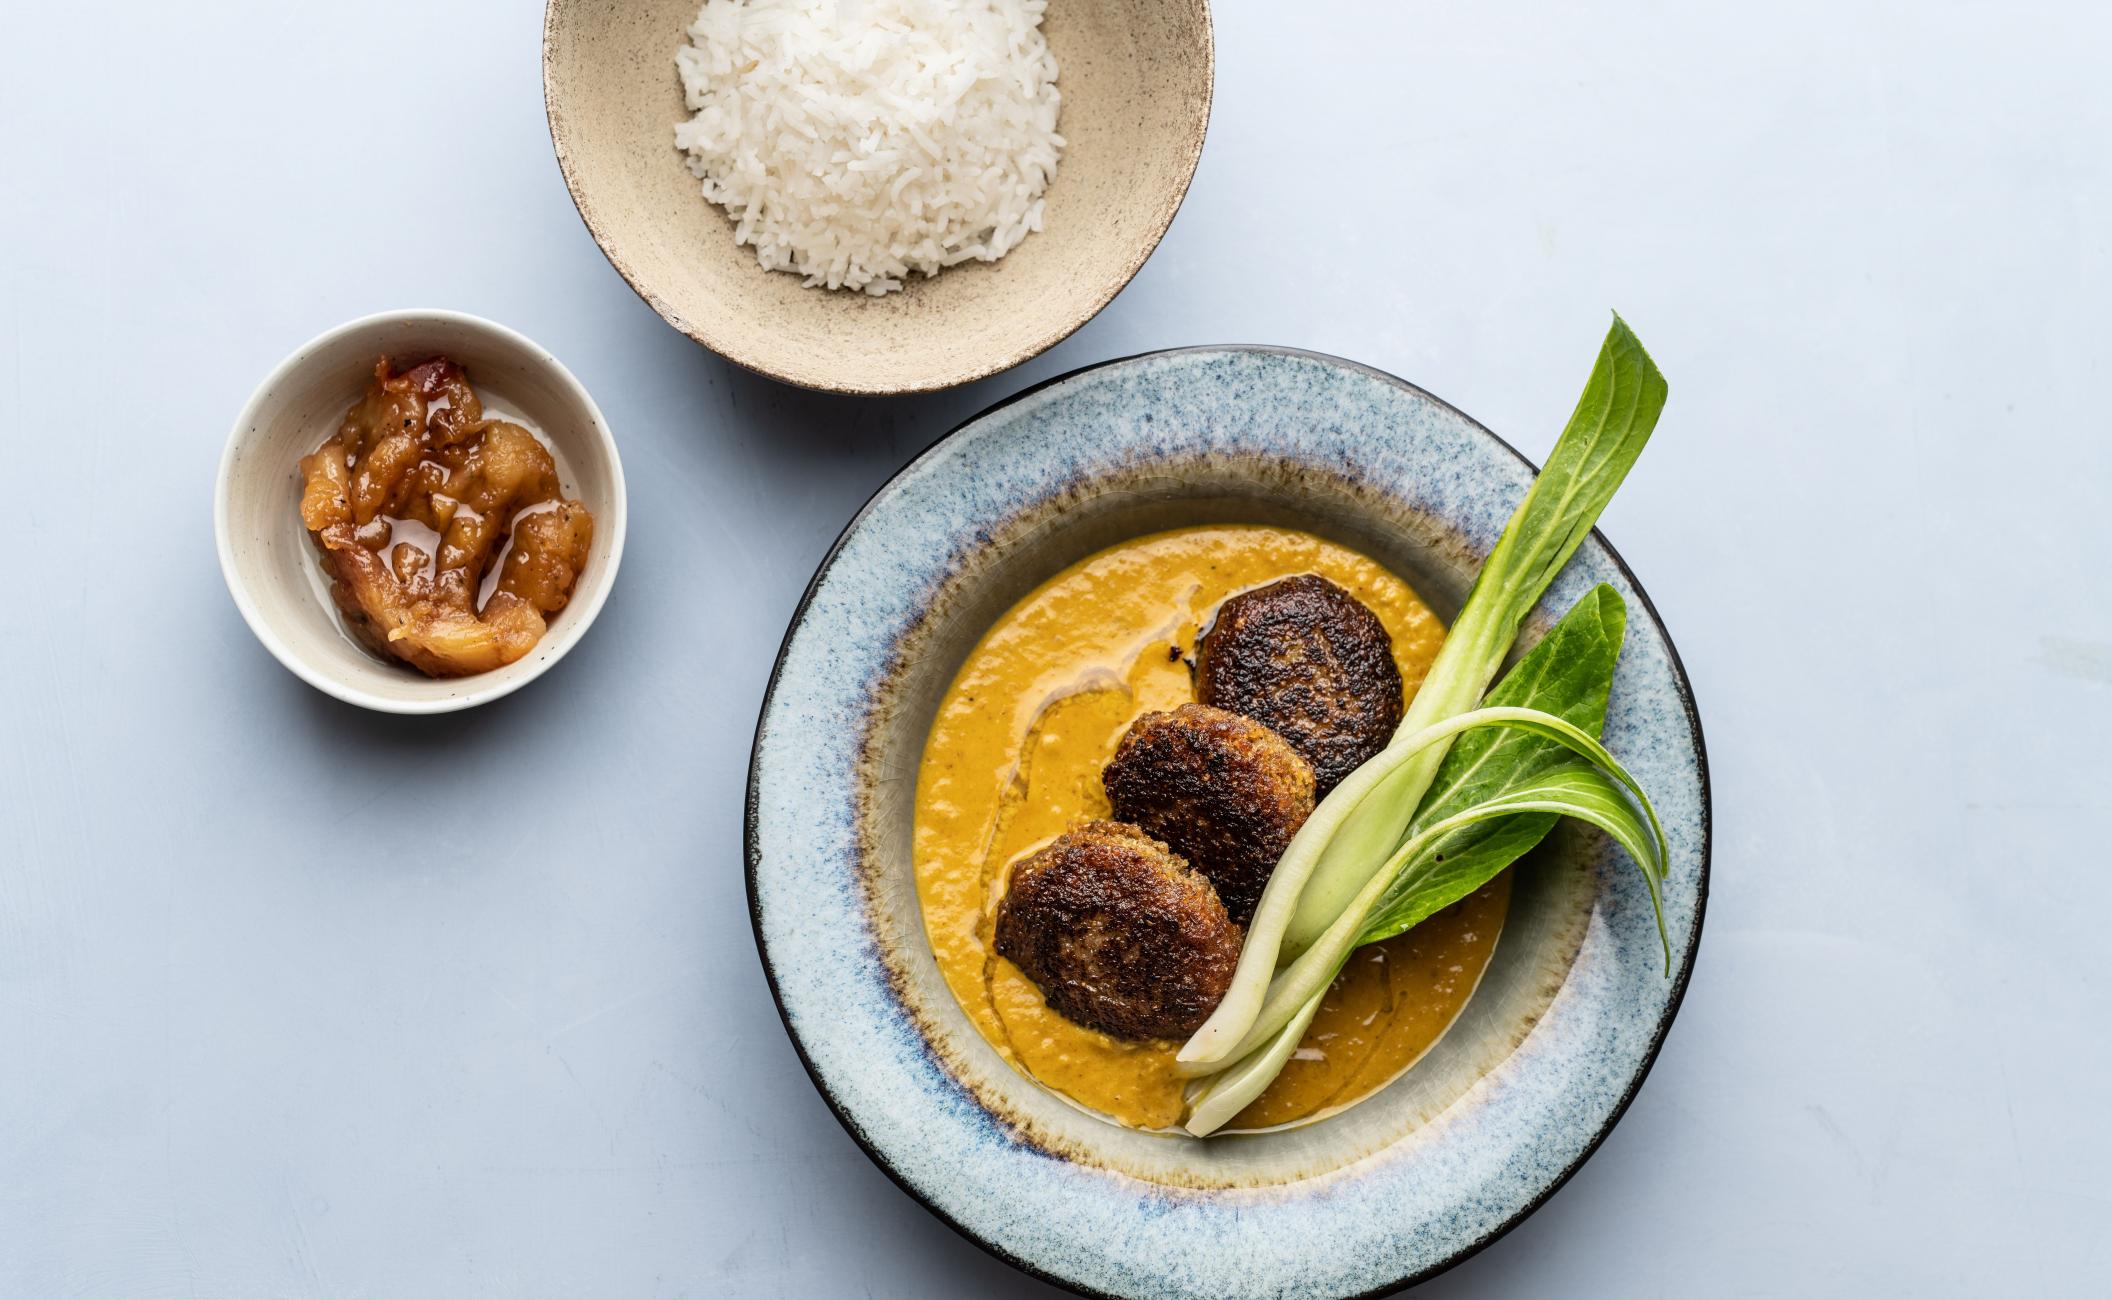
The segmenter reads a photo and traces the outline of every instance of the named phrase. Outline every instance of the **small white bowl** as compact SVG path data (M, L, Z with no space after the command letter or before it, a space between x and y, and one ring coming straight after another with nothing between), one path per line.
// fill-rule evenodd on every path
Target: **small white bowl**
M219 559L230 593L252 631L282 664L307 683L345 702L393 714L433 714L469 708L511 693L549 668L579 640L601 609L618 570L626 533L626 488L613 436L591 396L553 355L515 331L472 315L416 308L367 316L331 329L296 350L260 384L236 421L219 467L213 512ZM297 462L328 438L368 382L378 356L407 359L443 353L463 366L487 409L527 425L552 448L564 493L583 501L596 521L589 558L569 601L528 656L502 668L467 677L437 680L376 657L349 637L328 594L328 579L297 511L300 481Z

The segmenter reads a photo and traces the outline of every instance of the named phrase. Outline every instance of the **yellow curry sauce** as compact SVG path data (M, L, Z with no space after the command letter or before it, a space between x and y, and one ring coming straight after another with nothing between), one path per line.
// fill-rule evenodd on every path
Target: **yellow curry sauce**
M1134 717L1194 699L1187 659L1217 605L1233 594L1297 573L1319 573L1356 596L1383 620L1409 693L1421 682L1444 634L1442 626L1407 585L1373 560L1300 531L1253 526L1206 526L1144 536L1091 555L1042 584L999 619L972 651L942 701L920 761L913 852L926 929L942 973L979 1031L1015 1066L1084 1106L1139 1128L1169 1127L1181 1118L1183 1082L1172 1068L1177 1042L1128 1043L1074 1024L1047 1007L1037 987L991 947L994 917L1012 863L1079 822L1109 815L1099 774ZM1348 1104L1388 1082L1420 1056L1450 1025L1480 979L1502 923L1510 889L1509 874L1397 939L1360 950L1336 981L1295 1056L1278 1079L1232 1125L1252 1129L1300 1120Z

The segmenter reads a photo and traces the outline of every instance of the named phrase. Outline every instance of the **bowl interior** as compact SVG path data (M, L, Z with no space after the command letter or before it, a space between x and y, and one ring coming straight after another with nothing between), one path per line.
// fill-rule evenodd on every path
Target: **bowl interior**
M1227 1135L1205 1142L1171 1134L1144 1134L1089 1114L1008 1066L968 1020L937 967L924 932L911 851L916 782L888 777L917 771L929 726L951 680L984 631L1011 605L1068 565L1112 544L1154 531L1204 524L1249 523L1298 528L1362 551L1403 576L1448 624L1472 583L1475 569L1457 532L1333 471L1264 456L1224 455L1170 459L1095 476L1011 518L949 575L904 639L868 735L862 786L864 869L881 947L901 992L940 1051L992 1108L1056 1147L1090 1153L1093 1162L1157 1182L1180 1186L1253 1185L1323 1174L1379 1150L1444 1110L1510 1051L1544 1011L1575 957L1590 911L1598 841L1582 834L1553 836L1518 866L1505 929L1478 989L1452 1030L1395 1085L1331 1116L1271 1132Z
M1046 226L996 264L968 263L884 297L804 288L798 276L760 269L752 250L733 243L733 224L702 196L673 141L674 126L688 117L673 59L700 0L551 0L545 22L545 92L553 142L579 211L615 267L672 325L743 366L801 385L850 392L908 392L951 386L1015 365L1060 341L1112 299L1153 250L1182 199L1200 152L1211 94L1212 46L1205 0L1052 0L1043 27L1058 64L1065 154L1046 195Z
M220 488L228 579L252 624L281 661L313 684L351 702L390 711L436 712L496 698L537 675L571 646L599 609L620 558L625 526L623 481L611 438L593 401L551 356L513 332L466 316L407 314L356 322L327 334L288 359L256 393L232 436ZM528 656L498 670L459 679L435 679L378 658L349 637L329 596L327 578L297 511L301 481L297 462L330 435L369 381L377 357L410 358L442 353L462 364L488 411L526 424L551 448L565 493L584 501L596 520L594 543L572 598Z

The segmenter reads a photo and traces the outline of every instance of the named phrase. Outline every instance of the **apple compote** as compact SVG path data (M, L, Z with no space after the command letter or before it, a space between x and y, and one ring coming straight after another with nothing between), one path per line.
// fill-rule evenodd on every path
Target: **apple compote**
M594 519L581 502L564 498L550 451L522 425L487 416L460 366L437 357L397 371L382 357L367 390L332 437L299 463L304 483L299 508L332 580L332 595L352 636L375 652L436 677L464 676L496 668L526 656L570 597L591 545Z

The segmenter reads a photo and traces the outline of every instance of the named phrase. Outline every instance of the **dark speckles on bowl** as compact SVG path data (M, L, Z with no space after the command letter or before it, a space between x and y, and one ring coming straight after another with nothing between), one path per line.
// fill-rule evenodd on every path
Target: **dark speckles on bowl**
M1203 1141L1127 1130L1078 1109L1012 1070L974 1030L940 976L924 935L909 856L915 774L928 725L951 676L988 623L1037 583L1090 552L1143 532L1211 521L1298 525L1367 552L1405 576L1448 618L1529 482L1532 467L1466 416L1401 381L1336 359L1271 349L1192 349L1111 363L1043 385L967 423L906 468L854 519L816 576L787 636L759 724L749 793L748 878L758 942L790 1035L838 1117L879 1164L948 1223L1018 1266L1082 1291L1129 1296L1340 1296L1383 1291L1436 1272L1489 1242L1540 1204L1597 1145L1638 1087L1677 1008L1697 946L1707 886L1708 796L1700 727L1672 644L1637 583L1601 538L1590 539L1548 597L1537 625L1601 580L1615 586L1632 611L1605 737L1657 800L1673 850L1665 903L1676 959L1667 978L1647 895L1635 872L1599 836L1565 827L1519 867L1509 920L1481 986L1450 1033L1406 1075L1368 1101L1301 1128Z

